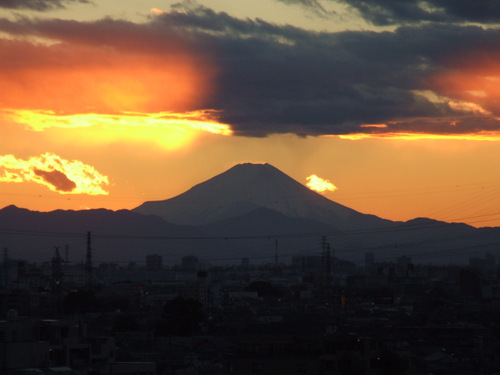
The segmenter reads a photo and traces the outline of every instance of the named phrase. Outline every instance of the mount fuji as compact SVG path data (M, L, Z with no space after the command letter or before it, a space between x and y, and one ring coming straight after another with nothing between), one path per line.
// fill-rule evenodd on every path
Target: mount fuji
M340 230L353 230L378 228L390 226L393 222L359 212L332 201L306 187L271 165L246 163L239 164L175 197L166 200L146 202L133 210L137 213L158 216L169 222L181 225L205 225L220 220L235 218L249 213L260 208L264 208L275 211L290 218L312 220L331 225Z
M11 206L0 209L0 245L8 249L12 256L39 261L47 261L53 254L54 246L69 246L80 260L84 256L86 232L92 232L96 261L143 262L147 254L160 253L167 264L174 264L187 255L195 255L207 262L236 262L247 256L255 262L268 262L278 251L282 260L297 255L321 255L321 237L326 236L336 257L361 263L367 251L374 253L378 259L395 259L402 256L409 256L417 262L450 263L465 263L472 256L482 256L488 252L497 254L500 241L500 228L476 228L460 223L447 223L425 218L418 218L404 222L396 222L359 212L332 201L306 187L269 164L254 164L247 163L237 165L175 197L166 200L146 202L132 210L96 210L39 212Z

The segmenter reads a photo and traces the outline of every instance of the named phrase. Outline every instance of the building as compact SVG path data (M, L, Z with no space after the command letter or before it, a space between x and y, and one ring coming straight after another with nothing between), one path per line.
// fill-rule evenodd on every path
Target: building
M146 256L146 266L148 270L161 270L162 268L162 256L158 254L151 254Z

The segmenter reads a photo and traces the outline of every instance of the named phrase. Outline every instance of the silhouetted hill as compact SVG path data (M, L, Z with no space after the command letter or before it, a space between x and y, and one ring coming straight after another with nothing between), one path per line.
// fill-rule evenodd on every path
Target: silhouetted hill
M2 246L8 249L12 257L24 257L36 261L49 261L53 255L56 246L62 250L67 244L69 247L70 259L74 261L84 259L87 244L86 240L87 232L92 232L92 245L96 261L143 261L147 254L162 251L174 257L177 254L186 252L190 245L186 240L176 240L180 237L189 238L204 236L198 229L191 227L171 224L158 217L151 215L146 216L126 210L113 211L104 209L74 211L70 210L57 210L49 212L38 212L12 206L0 210L0 242Z
M500 228L477 228L461 223L450 223L424 218L418 218L404 222L398 223L392 227L378 230L360 231L355 231L345 235L357 238L362 245L363 252L373 252L377 258L392 259L405 255L410 257L417 263L467 263L470 257L483 257L488 252L497 256L500 240ZM346 250L352 258L361 259L361 255L357 250Z

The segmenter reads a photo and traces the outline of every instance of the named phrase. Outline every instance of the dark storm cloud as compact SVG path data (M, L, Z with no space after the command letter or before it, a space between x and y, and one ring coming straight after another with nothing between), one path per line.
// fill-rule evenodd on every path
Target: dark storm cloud
M436 24L402 27L393 32L354 32L326 33L310 32L288 26L281 27L258 20L237 20L225 14L218 14L206 8L198 8L194 12L165 14L157 22L188 28L201 46L209 46L210 54L221 72L215 92L207 106L222 110L222 120L234 126L238 134L260 136L275 132L291 132L299 134L341 134L358 132L363 123L380 123L408 118L445 117L445 121L432 122L428 129L441 133L449 131L449 116L466 116L465 107L452 107L444 101L433 101L416 92L434 89L430 77L457 68L454 55L460 56L476 50L494 50L500 41L500 31L486 30L479 27L451 26ZM414 130L420 121L412 124Z
M42 178L48 183L52 185L57 191L64 192L71 192L76 188L76 184L72 181L63 173L59 171L55 170L51 171L47 171L38 169L35 169L34 172L36 175Z
M0 0L0 8L15 9L29 9L37 11L46 11L51 10L57 8L65 8L67 3L90 3L90 0Z
M359 11L364 18L376 25L391 25L405 23L418 23L423 21L440 22L465 22L496 23L500 22L500 2L495 0L428 0L424 1L408 0L333 0L344 3Z
M167 56L181 46L198 53L200 59L214 65L217 74L211 96L194 109L208 108L220 111L222 121L231 125L238 135L263 136L274 133L295 133L301 135L344 134L372 131L384 132L383 128L360 128L362 124L390 123L400 131L447 133L452 132L474 132L499 127L494 117L499 117L497 100L484 101L482 114L476 113L474 108L460 103L463 99L451 89L439 93L435 85L434 77L449 73L460 75L464 69L471 69L475 66L498 66L499 54L494 52L500 43L500 30L486 29L476 26L449 25L437 23L400 27L393 32L354 31L333 33L308 31L290 26L281 26L260 20L240 19L199 6L188 8L178 5L172 11L150 19L148 23L139 24L109 19L84 23L74 21L21 19L16 22L0 19L0 30L11 33L41 36L63 41L66 45L79 44L96 45L118 50L122 53L146 54L155 53ZM425 92L434 92L456 102L452 105L441 97L435 100ZM61 46L52 46L53 51L64 50ZM474 61L473 56L481 56L481 61Z

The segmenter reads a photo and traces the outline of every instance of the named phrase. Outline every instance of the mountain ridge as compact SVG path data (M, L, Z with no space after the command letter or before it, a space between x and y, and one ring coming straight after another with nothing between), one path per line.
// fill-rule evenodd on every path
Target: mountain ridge
M85 259L86 235L89 230L93 233L93 246L96 261L144 261L146 254L158 253L162 255L166 264L178 263L183 256L194 255L205 261L235 262L244 257L264 262L273 258L278 241L281 260L296 255L321 255L320 237L327 236L336 257L362 263L366 252L374 252L378 259L394 259L408 255L417 261L467 262L468 257L487 252L496 253L500 239L500 227L477 228L461 223L448 223L426 218L417 218L403 222L396 222L360 213L317 194L270 165L255 165L247 163L235 167L193 187L184 193L159 203L174 206L178 212L188 211L186 217L200 215L205 223L188 225L172 222L152 212L140 212L136 210L56 210L48 212L31 211L11 205L0 210L0 244L16 257L36 261L49 261L53 255L55 246L69 246L78 259Z
M146 214L154 214L161 217L167 221L178 224L203 225L213 221L239 216L259 207L265 207L276 211L290 217L303 218L320 221L334 226L339 229L370 228L390 225L394 222L371 215L361 213L333 201L313 191L269 164L259 164L246 163L238 164L206 181L200 183L183 193L166 200L145 202L131 211Z

